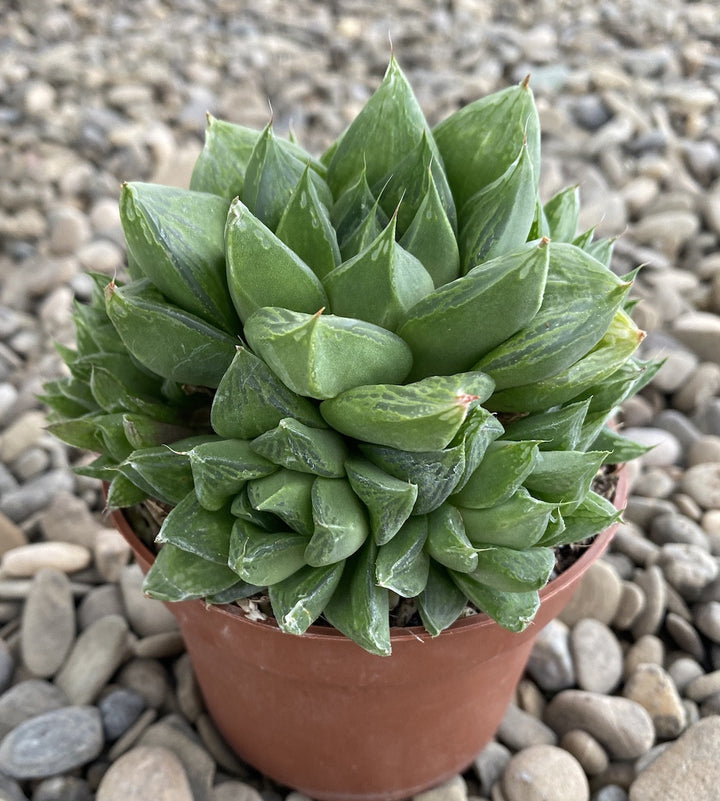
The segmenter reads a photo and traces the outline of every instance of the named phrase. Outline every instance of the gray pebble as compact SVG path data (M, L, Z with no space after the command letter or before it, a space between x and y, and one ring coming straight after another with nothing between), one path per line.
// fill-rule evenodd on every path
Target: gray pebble
M646 603L646 598L641 588L631 581L623 581L623 590L619 606L616 615L612 622L613 627L621 631L630 629L644 608Z
M117 584L103 584L90 590L81 601L77 611L78 625L82 631L97 620L108 615L124 615L124 609L120 590Z
M203 745L222 769L232 775L246 777L250 776L250 770L239 758L226 742L211 719L208 714L201 714L194 723Z
M699 631L715 643L720 643L720 602L716 601L710 601L703 603L697 604L694 609L694 621Z
M632 484L632 493L651 498L668 498L673 492L675 488L675 481L671 475L667 472L667 468L656 467L658 468L649 468L642 472L639 476Z
M254 787L245 783L237 781L227 781L216 785L213 789L212 796L212 801L264 801L264 796L259 793Z
M188 734L176 725L178 721L170 716L150 726L142 735L139 740L139 745L150 746L161 746L169 749L177 755L184 767L190 784L192 788L195 801L203 801L209 797L214 780L216 769L215 762L205 749L195 740L188 727Z
M706 549L697 546L684 543L669 543L662 547L656 564L661 568L668 583L678 591L683 598L689 601L696 600L705 586L715 579L720 569L717 559L709 554Z
M703 361L720 363L720 319L716 316L707 312L697 311L691 311L682 315L675 320L672 329L674 336L689 347Z
M82 706L71 706L52 711L25 721L12 730L0 743L0 770L13 778L22 779L41 778L70 771L91 761L100 754L104 743L100 714L96 707Z
M590 801L628 801L628 796L626 790L620 786L615 784L611 784L603 787L593 794Z
M619 683L623 674L623 656L620 644L610 628L594 618L586 618L577 622L570 632L570 650L572 655L578 687L583 690L600 693L610 693Z
M636 582L645 595L646 602L643 610L636 619L632 627L632 634L637 639L647 634L653 634L659 629L665 613L666 603L666 587L662 571L656 566L651 566L643 571L638 571Z
M177 630L177 623L173 615L161 602L145 597L142 592L143 573L136 563L123 568L120 577L120 586L123 600L129 621L134 631L141 636L147 636Z
M517 751L530 746L541 744L555 745L558 739L552 729L533 716L511 703L507 708L496 735L498 739L512 750Z
M717 744L720 739L720 717L708 717L692 725L683 736L669 746L633 783L630 796L633 801L655 801L662 798L677 801L715 801L717 788L720 784L720 763L717 759Z
M691 413L710 398L720 392L720 366L712 362L702 362L695 370L689 380L674 394L672 402L674 408L686 413Z
M592 617L604 623L609 624L616 614L622 593L622 582L616 570L606 561L601 559L591 565L582 579L579 586L570 602L560 614L560 620L570 626L574 625L578 620L588 617Z
M185 716L191 721L195 721L204 711L204 705L189 656L186 652L176 660L173 666L176 685L176 695L180 708Z
M147 798L156 801L204 801L193 795L182 761L170 750L164 747L136 747L122 756L112 764L102 779L96 795L96 801L142 801Z
M4 639L0 638L0 695L5 692L12 679L15 668L15 661L11 650L7 643Z
M588 733L578 728L565 733L561 739L560 746L572 754L580 764L587 775L592 776L599 774L606 770L609 762L607 754L601 745Z
M41 781L36 787L32 797L32 801L94 801L94 795L87 781L75 776L56 776Z
M28 719L68 705L68 699L60 689L46 681L38 679L28 679L17 683L0 696L0 738L5 736L16 726Z
M705 402L701 404L692 416L691 420L700 431L706 434L720 435L720 398L716 397L711 397Z
M148 706L156 709L162 707L171 691L167 672L159 661L154 659L134 658L123 667L118 674L116 681L121 685L132 689L139 693L145 700Z
M706 434L699 438L690 448L687 455L687 463L690 467L701 464L712 463L720 463L720 436L710 434Z
M680 543L691 544L709 551L709 546L707 536L700 526L691 519L680 514L663 514L656 517L651 521L649 533L652 541L661 546L670 543Z
M467 786L463 776L456 775L436 787L416 794L411 801L468 801L467 794ZM274 799L271 797L266 801L281 801L281 799Z
M63 572L51 568L47 568L37 572L23 610L21 630L21 651L24 664L32 674L41 677L52 677L63 663L73 643L75 635L75 608L69 580Z
M19 784L13 779L0 773L0 797L5 801L28 801L27 797L23 792Z
M539 632L531 653L526 669L528 673L542 690L555 691L572 687L575 683L575 677L572 659L569 648L569 627L560 620L551 620L546 627Z
M633 560L634 564L645 567L654 563L660 550L656 544L647 539L637 525L630 523L621 523L618 527L612 542L613 551L623 554Z
M534 798L551 798L555 801L588 801L590 793L587 778L581 766L571 754L558 747L550 745L537 745L526 749L512 757L505 769L502 780L503 793L507 801L530 801Z
M694 679L685 687L685 696L691 700L698 702L702 702L710 696L720 692L720 670L716 670L712 672L705 674Z
M65 206L56 210L50 214L48 221L49 225L49 245L52 253L56 255L74 254L82 244L90 238L90 225L86 216L77 208L70 206Z
M126 732L129 727L135 722L146 707L145 699L139 693L127 688L118 688L112 690L102 697L98 704L101 715L106 741L113 742Z
M668 632L681 649L696 659L701 660L704 658L704 646L698 633L694 627L684 618L674 613L668 613L665 620L665 626Z
M656 517L663 514L675 513L676 509L670 501L660 498L637 496L629 496L627 504L623 517L625 520L641 528L646 528L651 522Z
M624 760L638 758L652 746L655 734L651 718L644 707L629 699L576 690L564 690L552 699L546 711L546 722L561 736L574 729L582 729L592 735L607 751L611 758Z
M687 416L673 409L668 409L663 411L655 418L654 423L656 427L661 428L673 434L676 439L680 442L682 450L686 451L696 439L700 437L702 433Z
M63 666L56 676L55 681L73 703L80 704L92 702L125 659L128 652L127 636L128 632L127 622L123 618L116 616L107 616L95 622L82 632L76 641Z
M491 789L500 779L508 762L511 757L511 751L503 745L494 741L490 741L475 759L473 765L476 774L480 782L480 791L487 795L490 793Z
M636 641L626 652L624 660L624 674L626 678L634 672L638 665L646 663L655 664L662 666L664 662L665 650L663 642L659 637L648 634L640 637Z
M720 462L699 464L689 468L685 473L681 482L682 490L695 500L703 509L715 509L720 508Z
M668 667L668 672L679 692L684 694L685 689L689 683L700 676L704 675L704 671L701 665L696 660L689 657L680 657L672 662Z
M58 470L52 470L37 477L13 490L4 493L0 499L0 511L13 521L19 523L26 520L33 514L48 506L52 498L59 492L73 492L75 481L73 475L68 470L62 469Z

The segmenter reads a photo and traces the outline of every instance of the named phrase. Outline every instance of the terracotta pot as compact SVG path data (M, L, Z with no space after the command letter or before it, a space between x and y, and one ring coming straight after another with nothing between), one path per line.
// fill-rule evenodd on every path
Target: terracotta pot
M207 707L221 733L242 759L280 784L290 786L319 801L387 801L404 798L437 784L468 767L499 726L539 631L566 606L585 571L605 551L615 527L600 534L580 559L541 592L541 606L533 624L521 634L510 633L483 614L461 620L434 639L422 627L392 629L392 656L375 657L330 627L313 626L301 637L283 633L273 621L250 621L235 605L208 606L200 600L167 604L178 620ZM148 570L154 555L136 538L122 512L113 512L112 519L131 546L142 569ZM615 502L620 509L627 496L626 470L621 471Z

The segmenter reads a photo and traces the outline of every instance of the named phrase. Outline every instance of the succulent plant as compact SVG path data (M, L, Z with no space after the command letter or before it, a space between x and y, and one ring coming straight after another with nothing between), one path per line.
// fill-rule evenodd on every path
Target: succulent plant
M44 399L52 409L51 431L74 446L101 454L77 471L109 482L108 506L130 507L151 500L166 513L156 541L162 545L143 585L147 594L167 601L202 598L212 605L265 594L281 629L299 635L320 617L374 654L390 653L390 606L410 598L429 634L438 635L471 606L516 632L530 624L555 563L555 547L591 537L619 517L613 505L591 488L600 467L636 456L641 450L607 425L620 403L648 382L658 367L633 356L643 335L629 317L631 276L620 278L608 268L613 244L578 230L579 200L574 187L541 204L538 196L541 129L528 81L475 101L431 129L394 57L381 84L351 125L319 160L274 133L272 122L261 132L212 118L188 190L141 183L125 183L119 203L128 252L127 282L95 275L92 300L75 308L77 350L59 348L69 374L46 385Z

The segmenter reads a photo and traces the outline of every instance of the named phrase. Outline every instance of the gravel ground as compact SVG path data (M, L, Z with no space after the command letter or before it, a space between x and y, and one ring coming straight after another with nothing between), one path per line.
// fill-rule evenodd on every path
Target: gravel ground
M636 285L636 321L649 332L643 354L668 358L654 383L623 408L628 434L657 447L632 468L632 498L611 552L594 566L568 611L543 632L502 728L466 774L417 799L421 801L664 801L716 801L720 777L720 41L720 6L713 2L514 0L407 0L257 1L147 0L6 0L0 20L0 635L0 798L12 801L136 801L303 801L300 795L274 785L230 755L206 715L172 618L163 607L139 596L140 572L103 515L98 485L69 470L82 456L48 437L36 391L61 369L51 341L71 342L71 298L86 298L90 288L82 270L121 272L124 256L116 204L120 180L152 180L185 185L202 140L205 112L252 126L265 125L271 102L277 130L294 129L301 142L318 153L343 129L380 80L388 59L388 33L431 123L465 102L531 74L544 131L543 195L578 182L584 203L582 225L618 237L615 264L619 274L645 263Z

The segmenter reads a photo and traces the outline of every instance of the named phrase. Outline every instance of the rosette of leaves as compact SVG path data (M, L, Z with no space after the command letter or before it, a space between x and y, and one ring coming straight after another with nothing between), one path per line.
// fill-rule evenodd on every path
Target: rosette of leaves
M144 583L147 595L169 601L202 598L220 604L264 593L282 630L299 635L321 617L373 654L390 653L390 607L411 598L426 630L435 636L473 606L515 632L530 624L555 563L554 547L591 537L618 518L615 507L591 488L600 466L632 458L641 450L607 426L619 404L648 382L658 367L634 357L643 335L628 316L631 276L620 278L608 268L613 243L578 230L578 192L570 188L542 203L538 197L541 131L528 81L475 101L431 129L394 57L379 88L340 138L318 160L268 126L260 132L209 117L206 139L188 190L141 183L124 184L120 204L128 255L127 281L97 277L91 302L75 306L77 350L61 349L68 375L45 385L44 401L53 409L50 430L73 446L100 454L77 471L109 482L108 506L125 508L151 500L167 512L156 540L162 545Z

